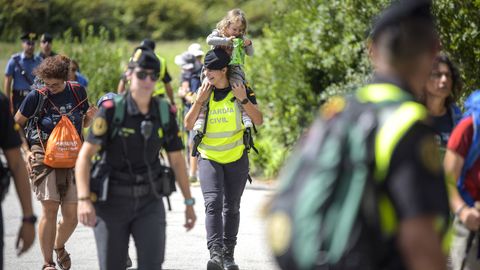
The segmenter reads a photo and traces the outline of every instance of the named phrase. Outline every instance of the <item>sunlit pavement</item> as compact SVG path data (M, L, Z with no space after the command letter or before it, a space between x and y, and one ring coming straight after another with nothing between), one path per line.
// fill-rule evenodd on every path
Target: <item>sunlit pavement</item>
M197 185L192 187L192 192L197 201L195 208L197 216L197 226L191 231L187 233L183 227L184 221L184 212L183 199L178 192L172 195L171 199L173 211L167 213L167 238L166 257L163 269L206 269L206 263L209 258L209 254L206 245L203 200L200 187ZM235 253L235 258L241 269L248 270L272 270L277 269L266 245L265 236L265 226L260 213L261 208L272 192L271 186L255 180L253 185L248 184L243 196L241 207L241 222L238 243ZM38 239L36 239L32 249L21 257L17 257L14 249L15 241L21 217L21 211L12 182L11 190L2 205L4 216L5 231L4 270L22 270L41 269L43 262ZM96 248L92 230L82 225L78 225L77 229L65 247L71 255L72 261L72 270L83 269L98 269ZM133 269L136 269L136 257L133 239L131 239L130 247L130 255L133 261ZM34 201L36 214L40 215L40 202Z

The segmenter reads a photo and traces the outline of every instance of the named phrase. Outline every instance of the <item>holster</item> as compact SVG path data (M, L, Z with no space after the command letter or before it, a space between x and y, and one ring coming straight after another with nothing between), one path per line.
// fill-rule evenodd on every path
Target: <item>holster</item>
M91 174L90 189L91 193L96 194L96 201L106 201L108 196L108 189L111 171L111 167L106 163L105 153L103 153L101 158L93 163L91 170Z
M161 168L160 173L157 179L158 179L160 183L156 183L159 189L159 193L165 196L169 196L175 191L176 191L175 179L175 175L173 169L169 167L161 165Z
M245 147L247 151L248 154L252 148L258 155L258 150L255 148L252 134L250 126L249 128L246 128L246 129L243 136L243 140Z
M204 135L202 132L197 132L193 139L193 144L191 156L196 157L199 155L198 148L198 147L200 144Z
M117 171L112 171L109 175L112 179L109 183L108 178L104 183L105 186L103 190L105 193L109 193L115 195L133 197L141 197L152 193L152 186L149 184L148 173L131 175L133 174ZM152 171L152 175L153 185L158 194L165 196L169 196L172 192L176 191L174 171L169 167L161 165ZM108 192L108 183L110 185L110 189Z

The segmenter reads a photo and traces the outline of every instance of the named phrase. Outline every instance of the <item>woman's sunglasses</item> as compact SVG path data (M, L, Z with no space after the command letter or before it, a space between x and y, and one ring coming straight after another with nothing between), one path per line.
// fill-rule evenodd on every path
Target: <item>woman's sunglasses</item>
M150 77L152 81L157 81L159 78L160 74L157 72L148 72L141 70L143 71L136 71L135 73L138 79L143 80L145 80L147 76L151 76Z

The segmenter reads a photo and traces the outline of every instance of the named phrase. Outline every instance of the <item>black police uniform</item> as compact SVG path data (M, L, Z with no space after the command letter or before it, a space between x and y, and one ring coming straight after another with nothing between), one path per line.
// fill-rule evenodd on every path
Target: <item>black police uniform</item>
M447 221L449 217L448 197L443 170L441 166L439 153L434 140L434 134L430 126L423 122L417 122L405 134L397 144L392 154L391 161L385 182L384 189L395 208L395 213L399 224L408 219L420 216L436 216L442 220ZM395 237L379 250L371 250L370 258L379 259L374 263L378 269L407 269ZM379 84L385 83L394 85L407 92L412 93L406 84L396 79L375 75L372 83ZM365 239L364 243L372 243L374 239L378 239L378 231L364 231L363 239Z
M132 234L136 244L139 265L139 269L160 269L164 259L165 237L165 212L162 200L154 196L149 185L147 172L149 165L154 179L157 179L160 163L158 154L162 146L168 152L182 150L183 146L179 135L174 113L170 113L169 127L162 131L161 122L159 116L157 103L152 99L148 114L144 115L140 112L130 93L125 95L125 115L121 129L117 136L111 138L114 109L114 101L104 101L98 113L94 120L86 140L93 144L100 145L105 153L106 163L111 169L107 201L96 202L95 206L98 222L94 229L101 269L125 269L126 260L121 258L127 258L129 235ZM153 125L153 133L145 143L141 128L143 121L151 121Z
M8 100L6 96L2 93L0 93L0 146L4 151L12 148L16 148L21 146L21 140L18 131L15 127L17 126L14 121L10 111L10 105ZM0 266L0 270L3 269L3 249L4 245L3 238L4 231L3 224L3 216L2 211L0 206Z

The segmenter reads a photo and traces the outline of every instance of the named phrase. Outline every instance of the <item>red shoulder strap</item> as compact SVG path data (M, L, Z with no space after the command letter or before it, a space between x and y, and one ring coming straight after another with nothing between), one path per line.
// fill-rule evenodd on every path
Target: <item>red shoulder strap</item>
M81 87L80 84L69 81L67 81L67 83L73 94L76 100L77 104L77 105L82 102L78 96L77 92L80 88Z
M48 90L47 87L44 87L38 90L39 94L44 95L44 96L47 95Z
M83 87L79 84L75 82L67 81L67 83L73 94L76 100L77 104L77 105L69 111L71 112L75 109L79 107L83 102L87 101L87 98L83 99L85 100L80 100L80 99L78 95L77 91Z

